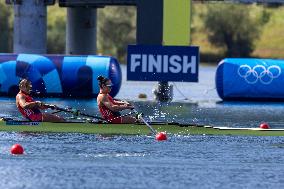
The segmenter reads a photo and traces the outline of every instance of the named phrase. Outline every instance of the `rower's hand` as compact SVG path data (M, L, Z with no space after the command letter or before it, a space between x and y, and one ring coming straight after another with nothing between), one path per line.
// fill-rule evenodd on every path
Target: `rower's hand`
M57 106L52 104L48 104L42 103L42 107L47 108L45 109L49 108L53 110L59 108Z
M132 110L133 108L134 110L134 106L130 104L126 104L127 108Z
M124 101L124 104L128 109L133 110L134 108L134 106L128 102L126 101Z
M53 110L59 108L57 106L52 104L48 104L47 107Z
M130 103L124 100L122 100L121 103L123 103L125 105L132 105Z
M44 105L44 103L40 101L35 101L36 105L40 108Z

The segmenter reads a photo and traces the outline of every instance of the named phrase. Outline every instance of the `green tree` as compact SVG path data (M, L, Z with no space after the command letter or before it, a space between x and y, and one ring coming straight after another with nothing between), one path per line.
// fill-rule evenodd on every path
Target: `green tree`
M47 53L56 54L63 54L65 53L66 29L66 9L64 8L60 8L57 6L50 6L48 7L47 18Z
M250 10L249 6L228 4L221 4L217 5L215 4L208 7L208 11L205 17L205 27L209 33L208 38L210 42L214 45L218 47L226 47L226 56L231 57L244 57L248 56L253 52L254 48L254 41L258 38L260 33L259 28L259 19L253 19L250 15Z
M12 50L12 28L10 24L10 18L12 13L11 11L11 7L7 5L6 5L4 1L1 1L0 4L0 52L11 52Z
M99 9L98 14L98 26L97 43L98 53L109 55L116 57L121 63L125 63L127 47L126 45L135 43L136 39L136 7L122 6L120 7L108 7L101 9Z

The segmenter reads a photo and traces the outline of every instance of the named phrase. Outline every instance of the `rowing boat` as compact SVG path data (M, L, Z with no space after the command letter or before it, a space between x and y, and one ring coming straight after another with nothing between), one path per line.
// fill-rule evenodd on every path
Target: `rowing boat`
M151 134L151 130L144 124L119 124L99 123L77 122L59 123L37 122L12 122L0 121L0 131L13 132L36 132L47 133L51 132L60 133L79 133L98 134L121 135L146 135ZM264 136L284 136L284 129L270 129L248 128L241 128L219 127L215 127L203 125L189 124L167 123L150 123L155 130L159 132L165 132L169 134L188 135L241 135Z

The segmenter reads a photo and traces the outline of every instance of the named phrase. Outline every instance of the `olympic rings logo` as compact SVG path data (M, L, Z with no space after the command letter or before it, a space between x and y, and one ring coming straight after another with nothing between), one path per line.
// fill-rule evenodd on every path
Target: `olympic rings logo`
M267 68L265 66L261 65L257 65L252 68L248 65L241 65L238 69L238 75L243 78L244 78L247 83L250 84L254 84L258 82L259 81L263 84L267 85L271 83L274 80L272 79L278 78L281 74L281 68L278 66L274 65Z

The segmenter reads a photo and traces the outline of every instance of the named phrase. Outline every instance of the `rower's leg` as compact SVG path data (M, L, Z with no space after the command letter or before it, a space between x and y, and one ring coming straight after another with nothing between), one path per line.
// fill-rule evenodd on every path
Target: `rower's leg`
M62 118L60 116L48 113L44 113L42 114L43 120L43 122L63 122L66 121Z
M134 117L130 116L124 116L126 117L122 117L122 123L136 123L137 121L138 120Z

